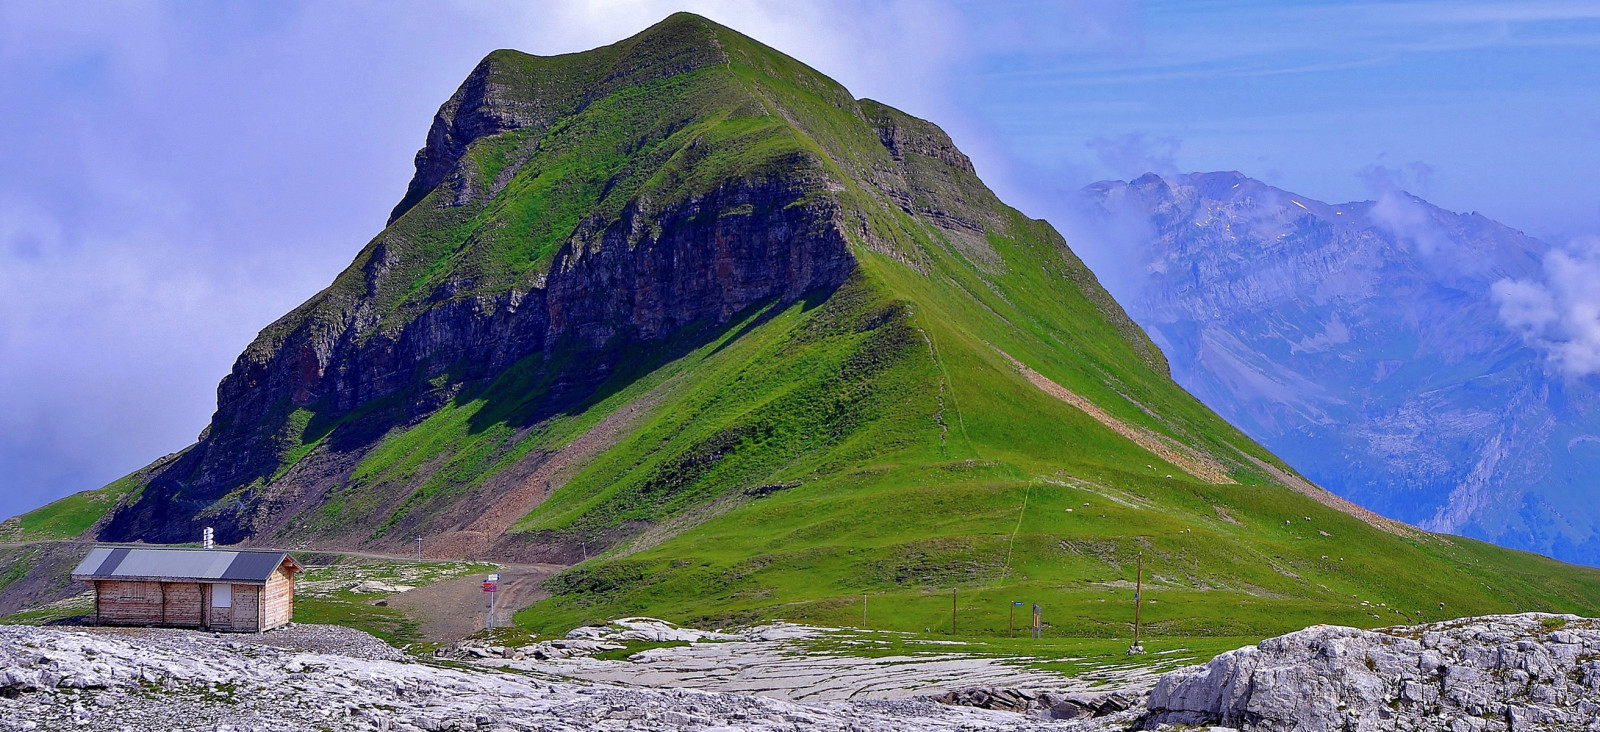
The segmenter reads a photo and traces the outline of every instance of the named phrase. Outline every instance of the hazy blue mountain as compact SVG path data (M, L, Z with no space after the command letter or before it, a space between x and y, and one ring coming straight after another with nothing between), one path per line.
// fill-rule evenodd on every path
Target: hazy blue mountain
M1452 213L1398 190L1375 201L1331 205L1269 186L1235 172L1180 175L1098 183L1085 189L1095 227L1120 234L1133 271L1107 277L1113 292L1165 351L1178 382L1315 481L1378 512L1434 530L1464 534L1585 564L1600 564L1594 468L1600 468L1600 400L1588 383L1551 373L1545 359L1502 322L1490 288L1497 280L1538 278L1548 245L1480 215Z

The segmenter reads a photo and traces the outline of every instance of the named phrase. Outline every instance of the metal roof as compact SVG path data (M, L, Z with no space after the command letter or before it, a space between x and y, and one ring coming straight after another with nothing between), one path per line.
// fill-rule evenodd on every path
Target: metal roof
M233 550L96 546L71 574L78 579L119 579L150 578L223 581L265 582L286 559L298 569L298 565L286 552L275 550Z

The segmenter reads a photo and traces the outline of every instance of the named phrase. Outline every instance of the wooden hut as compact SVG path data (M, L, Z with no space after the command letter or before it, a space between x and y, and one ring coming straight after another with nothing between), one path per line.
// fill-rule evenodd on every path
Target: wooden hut
M288 624L293 614L294 575L303 569L287 552L270 550L233 550L104 546L93 548L72 574L74 579L89 582L95 591L94 619L97 624L188 627L219 631L258 632Z

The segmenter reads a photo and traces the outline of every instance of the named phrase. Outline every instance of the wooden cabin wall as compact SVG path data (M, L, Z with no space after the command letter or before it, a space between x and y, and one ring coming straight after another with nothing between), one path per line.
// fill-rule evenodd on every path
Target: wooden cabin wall
M233 609L231 630L243 632L253 632L263 629L260 625L260 612L261 586L255 585L233 585Z
M169 582L160 584L166 599L166 604L164 624L183 627L197 627L201 626L203 600L201 585L196 583Z
M294 581L293 572L285 565L278 568L268 580L265 589L264 615L262 625L262 629L271 629L287 624L292 619L294 596Z
M162 625L163 601L160 582L104 580L96 583L99 622L112 625Z

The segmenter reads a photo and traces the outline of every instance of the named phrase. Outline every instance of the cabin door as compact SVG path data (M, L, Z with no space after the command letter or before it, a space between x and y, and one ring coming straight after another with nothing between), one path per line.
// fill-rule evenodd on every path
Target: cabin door
M232 584L211 584L211 615L209 626L216 628L232 628Z

